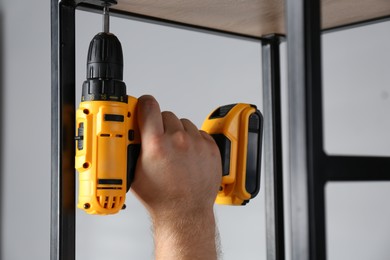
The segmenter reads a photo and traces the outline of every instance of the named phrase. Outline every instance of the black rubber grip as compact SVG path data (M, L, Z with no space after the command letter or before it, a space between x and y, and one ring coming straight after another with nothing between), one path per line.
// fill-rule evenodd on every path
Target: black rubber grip
M77 149L79 150L83 150L83 145L84 141L83 143L84 131L84 123L80 123L78 129L77 128L78 132L78 136L75 137L77 138L75 138L77 142Z
M213 137L219 149L221 155L222 163L222 176L226 176L229 175L230 171L230 163L231 147L231 143L230 141L225 135L221 134L212 134L211 136Z
M136 165L139 155L141 147L141 145L139 144L129 144L127 150L127 190L128 192L130 188L135 174Z
M263 119L261 113L257 110L256 112L250 115L248 125L248 137L247 150L246 173L246 178L245 185L247 192L251 194L251 198L254 198L258 193L260 189L261 165L262 138L262 129Z
M228 105L222 106L216 109L209 117L209 119L222 118L226 116L232 108L236 106L238 104L232 104Z

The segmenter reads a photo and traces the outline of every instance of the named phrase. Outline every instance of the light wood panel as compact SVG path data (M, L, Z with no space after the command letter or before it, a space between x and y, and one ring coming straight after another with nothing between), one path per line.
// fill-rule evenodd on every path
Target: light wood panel
M284 17L284 0L118 0L118 5L112 7L115 9L183 23L221 30L231 32L253 36L262 36L273 33L285 34ZM323 28L331 28L385 16L390 16L390 0L322 0L323 19L322 20Z
M390 16L390 0L322 0L322 12L323 18L322 20L323 28L330 28L349 24L373 19L381 17Z

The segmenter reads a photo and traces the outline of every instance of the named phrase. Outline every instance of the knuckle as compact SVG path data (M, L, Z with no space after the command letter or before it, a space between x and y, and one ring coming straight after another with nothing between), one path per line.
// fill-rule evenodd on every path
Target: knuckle
M187 125L188 124L189 125L193 123L188 119L186 118L182 118L179 120L183 123L181 124L186 124Z
M183 150L188 150L191 146L191 139L189 135L184 131L177 131L172 135L172 139L175 146Z

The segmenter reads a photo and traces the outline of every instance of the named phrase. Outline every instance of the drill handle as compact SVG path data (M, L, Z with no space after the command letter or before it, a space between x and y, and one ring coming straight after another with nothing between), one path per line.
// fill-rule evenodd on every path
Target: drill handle
M127 188L126 192L128 192L131 186L131 184L134 179L135 174L136 166L140 152L141 146L141 141L137 118L136 113L136 109L138 100L134 97L128 95L128 115L127 115L129 119L127 123L128 125L128 134L127 157Z

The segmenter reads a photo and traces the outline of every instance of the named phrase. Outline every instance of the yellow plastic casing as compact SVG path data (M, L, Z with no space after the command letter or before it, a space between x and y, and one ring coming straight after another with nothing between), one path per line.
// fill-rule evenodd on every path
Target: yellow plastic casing
M113 101L87 101L81 102L76 114L77 139L76 150L75 167L79 173L79 183L78 208L82 209L89 214L97 214L101 215L114 214L121 210L124 206L126 194L129 187L128 180L129 163L135 167L135 162L128 161L138 159L129 157L129 147L140 145L140 138L136 116L136 111L137 99L128 95L128 103Z
M246 188L246 167L248 147L248 131L249 117L257 111L256 107L249 104L238 103L233 106L226 115L214 117L216 110L209 115L204 122L201 128L203 130L215 138L215 135L222 135L230 141L230 153L228 172L223 173L220 189L215 202L218 204L231 205L244 205L254 196L248 192ZM221 148L217 140L217 142L221 151ZM224 109L224 106L218 109Z

